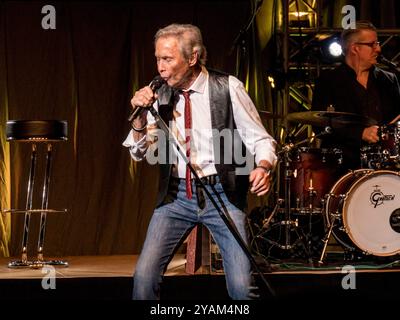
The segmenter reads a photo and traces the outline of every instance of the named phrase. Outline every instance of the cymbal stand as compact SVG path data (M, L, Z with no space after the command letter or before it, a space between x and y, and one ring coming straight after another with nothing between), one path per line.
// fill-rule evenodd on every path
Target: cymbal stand
M309 214L308 225L309 223L308 230L308 236L307 243L309 255L309 259L311 257L312 247L312 218L314 210L314 206L313 204L315 195L317 194L313 186L313 182L312 178L310 178L308 191L309 195Z
M291 219L291 178L293 175L293 170L291 169L290 148L286 148L284 155L284 169L285 167L284 174L285 181L284 190L284 201L285 205L284 218L285 220L280 222L281 225L284 225L284 229L285 239L284 245L278 247L284 250L291 250L294 246L291 242L291 232L292 228L298 228L298 222ZM300 239L303 247L308 258L310 258L310 252L305 242L299 234L295 229L296 234Z
M290 228L292 223L291 218L291 193L290 189L291 183L291 176L293 175L293 171L290 166L291 162L290 156L289 154L290 150L284 152L284 177L285 181L284 188L284 192L285 214L285 221L281 223L285 224L285 245L280 248L287 250L292 248L290 241Z

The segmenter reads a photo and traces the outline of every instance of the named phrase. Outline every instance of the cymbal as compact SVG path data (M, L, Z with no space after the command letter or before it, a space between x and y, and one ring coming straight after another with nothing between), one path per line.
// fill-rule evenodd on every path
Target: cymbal
M263 110L258 110L258 114L259 113L261 118L266 119L281 119L284 117L281 115L275 114L271 112Z
M286 118L288 121L322 127L330 126L335 128L342 127L350 125L356 125L369 126L373 125L377 123L375 120L365 116L357 114L344 112L317 111L316 111L308 111L304 112L300 112L292 113L288 114Z

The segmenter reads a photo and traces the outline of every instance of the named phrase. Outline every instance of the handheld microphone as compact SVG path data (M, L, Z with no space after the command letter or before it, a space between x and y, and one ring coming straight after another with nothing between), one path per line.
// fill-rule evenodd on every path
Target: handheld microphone
M378 62L387 66L390 68L395 70L398 71L398 65L390 60L381 55L379 56L378 56L377 60Z
M154 92L160 88L166 81L159 75L158 75L150 82L149 86L153 92ZM143 109L142 107L136 107L128 118L129 123L130 122L134 120L139 114Z

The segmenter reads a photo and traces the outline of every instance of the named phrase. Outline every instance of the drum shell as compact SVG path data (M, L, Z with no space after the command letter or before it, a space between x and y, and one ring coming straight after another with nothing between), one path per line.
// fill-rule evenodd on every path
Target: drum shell
M325 197L333 185L341 175L342 159L342 152L338 149L299 148L292 153L291 166L293 174L291 180L290 195L292 212L303 213L321 213Z

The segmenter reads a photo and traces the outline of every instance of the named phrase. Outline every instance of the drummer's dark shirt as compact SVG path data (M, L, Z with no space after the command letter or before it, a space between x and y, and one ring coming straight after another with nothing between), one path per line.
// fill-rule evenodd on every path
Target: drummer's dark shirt
M374 120L373 122L379 126L387 124L395 118L400 112L400 90L398 80L395 74L383 70L374 66L370 70L366 89L357 81L355 71L344 63L335 69L323 72L320 77L316 82L313 98L312 107L314 111L326 111L330 105L334 107L334 111L339 112L348 112L366 116ZM345 157L345 164L347 168L352 169L360 167L359 149L365 143L361 140L363 129L372 124L353 123L342 128L333 128L333 134L329 136L325 136L322 141L322 147L334 147L341 148ZM318 127L314 130L318 132Z

